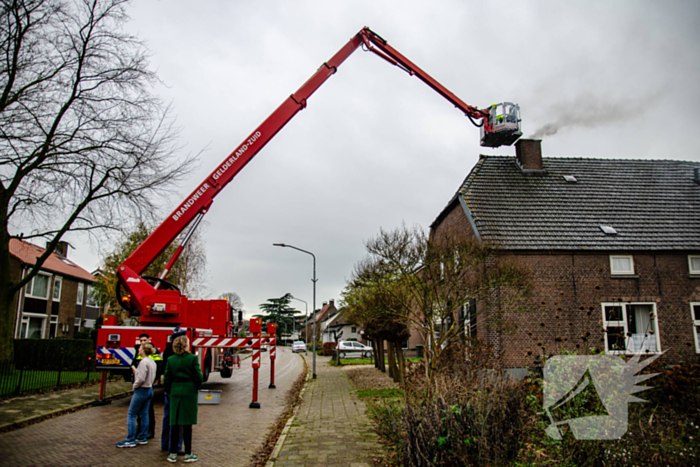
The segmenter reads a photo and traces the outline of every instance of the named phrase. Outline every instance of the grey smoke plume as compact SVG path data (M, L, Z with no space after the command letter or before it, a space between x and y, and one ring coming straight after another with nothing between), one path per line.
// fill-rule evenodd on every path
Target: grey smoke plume
M617 122L636 119L643 115L653 101L658 97L634 98L602 99L597 96L588 95L580 96L566 103L561 102L554 105L549 111L549 122L542 126L528 138L540 139L546 136L551 136L564 128L571 127L582 127L593 128Z

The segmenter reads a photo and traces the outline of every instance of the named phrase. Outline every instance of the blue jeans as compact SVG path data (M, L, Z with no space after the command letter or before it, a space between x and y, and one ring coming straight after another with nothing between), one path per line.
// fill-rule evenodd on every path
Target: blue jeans
M127 415L128 433L126 441L133 442L137 439L141 439L145 440L147 438L149 414L148 413L149 403L153 396L153 392L152 388L137 388L134 391ZM136 419L137 415L141 418L141 423L140 432L136 434Z
M171 430L169 415L170 411L169 402L170 398L168 393L164 392L165 399L164 406L164 415L162 424L161 447L161 451L169 451ZM177 435L179 435L178 450L180 453L182 450L182 443L183 441L182 434L178 428L172 431L177 431Z

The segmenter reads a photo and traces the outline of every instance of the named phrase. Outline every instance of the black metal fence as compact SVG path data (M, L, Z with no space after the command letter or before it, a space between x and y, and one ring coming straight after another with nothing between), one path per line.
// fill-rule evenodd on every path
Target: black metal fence
M16 365L12 363L0 364L0 399L33 393L60 389L65 386L91 382L99 380L101 374L94 369L94 362L91 357L86 358L84 370L69 369L64 366L63 356L61 353L60 363L53 369L34 369L40 365Z

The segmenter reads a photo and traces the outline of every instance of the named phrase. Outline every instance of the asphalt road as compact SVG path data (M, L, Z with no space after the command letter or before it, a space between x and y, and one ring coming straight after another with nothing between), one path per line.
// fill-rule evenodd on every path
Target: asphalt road
M147 445L129 449L117 449L115 443L126 437L126 415L130 398L123 399L106 406L90 408L44 421L12 432L0 434L0 464L11 466L37 465L104 466L132 466L169 465L166 461L167 453L160 450L163 398L162 389L156 389L155 403L157 436ZM194 465L244 466L248 464L250 457L260 447L269 428L284 409L286 393L303 369L303 359L298 355L292 354L291 349L279 347L277 353L275 381L276 389L270 389L270 366L269 353L262 353L258 397L261 409L249 409L252 400L253 372L250 359L242 360L241 370L235 370L231 379L223 379L214 373L201 389L221 390L221 403L217 405L199 405L198 425L193 429L193 452L199 456L199 461Z

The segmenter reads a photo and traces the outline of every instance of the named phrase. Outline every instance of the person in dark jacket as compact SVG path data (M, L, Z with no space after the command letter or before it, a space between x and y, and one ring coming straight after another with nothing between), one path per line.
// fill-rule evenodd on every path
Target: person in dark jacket
M164 390L164 414L162 423L161 446L161 451L169 451L170 445L171 428L169 420L170 418L170 405L169 401L170 397L168 392ZM174 354L172 346L174 341L177 337L186 335L186 331L180 327L176 327L173 331L170 341L164 350L162 356L164 369L167 364L168 358ZM178 447L178 453L182 455L182 442L183 444L182 434L177 430L172 432L179 438Z
M168 358L164 379L165 390L170 394L170 418L171 434L182 428L185 452L185 462L194 462L198 460L197 456L192 453L192 425L197 424L198 401L198 390L202 383L202 372L197 357L190 353L190 343L187 336L178 336L173 343L173 355ZM170 453L167 459L170 462L177 462L177 436L170 436Z

